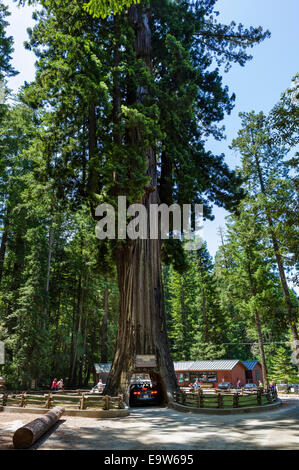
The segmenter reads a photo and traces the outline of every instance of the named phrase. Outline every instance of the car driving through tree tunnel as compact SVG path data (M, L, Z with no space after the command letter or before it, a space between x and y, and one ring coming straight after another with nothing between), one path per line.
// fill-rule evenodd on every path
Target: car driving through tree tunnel
M162 393L160 385L152 385L150 381L142 382L131 384L130 389L130 405L133 406L156 405L160 405L162 402Z

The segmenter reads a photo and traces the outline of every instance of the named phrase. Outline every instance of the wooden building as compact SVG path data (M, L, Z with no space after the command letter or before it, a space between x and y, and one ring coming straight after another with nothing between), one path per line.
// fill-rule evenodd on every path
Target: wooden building
M254 383L258 384L261 379L261 381L263 380L261 363L257 362L259 361L254 360L250 361L242 361L246 368L246 383Z
M107 380L112 364L113 363L94 363L93 375L94 379L94 384L96 385L100 379L102 380L103 384L106 384ZM140 374L133 374L131 380L132 381L146 380L150 380L150 378L148 374L142 373L138 373Z
M188 386L197 379L206 384L210 384L214 387L221 382L230 382L235 387L240 379L241 386L247 383L258 383L261 367L258 361L223 360L215 360L213 361L198 361L178 362L174 362L175 370L177 377L179 386Z
M105 385L112 365L112 363L94 363L94 368L93 372L94 380L94 384L97 384L99 381L100 378Z
M234 387L240 379L241 386L247 383L254 383L258 384L259 380L262 380L262 371L260 363L256 361L224 360L215 360L213 361L196 361L174 362L174 366L179 386L188 386L197 379L204 383L214 387L221 382L231 382ZM111 368L111 363L94 363L94 383L97 384L100 378L105 384ZM138 379L149 379L145 374L134 374L131 380Z

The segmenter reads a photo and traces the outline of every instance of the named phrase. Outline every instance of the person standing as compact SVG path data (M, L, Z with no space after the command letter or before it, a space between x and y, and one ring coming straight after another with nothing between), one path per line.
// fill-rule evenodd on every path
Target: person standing
M53 382L52 383L51 388L52 390L56 390L57 388L57 378L54 378Z
M101 378L100 378L98 382L97 387L98 392L100 392L100 394L103 390L103 384Z
M261 383L261 381L260 379L258 387L262 392L264 388L262 381Z
M270 389L275 397L276 395L277 397L277 391L276 384L273 380L270 384Z
M57 388L60 390L63 390L64 382L63 384L63 379L60 379L57 384Z

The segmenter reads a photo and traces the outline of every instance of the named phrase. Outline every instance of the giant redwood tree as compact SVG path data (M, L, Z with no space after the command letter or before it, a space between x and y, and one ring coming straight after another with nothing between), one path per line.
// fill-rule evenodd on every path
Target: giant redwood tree
M225 164L223 155L215 156L205 149L205 137L212 135L219 140L223 134L216 124L232 109L234 98L223 85L216 61L227 66L233 61L243 65L250 58L245 49L263 40L268 34L257 28L218 24L214 10L216 0L186 1L151 0L133 4L120 14L102 19L85 11L83 0L67 1L42 0L43 11L36 14L37 24L31 32L28 47L33 48L38 57L36 80L25 91L25 101L37 109L47 152L41 159L43 178L48 170L52 179L62 182L56 188L58 194L73 201L74 211L82 196L89 201L93 215L99 202L108 202L116 207L118 196L127 196L127 204L142 203L149 213L150 205L160 203L204 203L206 218L212 218L211 203L233 210L241 196L238 178ZM183 265L183 248L178 240L137 240L108 240L99 242L99 264L106 270L116 263L120 298L119 322L115 354L105 392L111 394L122 392L128 397L130 378L135 369L135 355L155 355L156 367L149 370L153 378L159 382L168 398L177 385L168 345L161 274L161 260L172 262L179 268Z

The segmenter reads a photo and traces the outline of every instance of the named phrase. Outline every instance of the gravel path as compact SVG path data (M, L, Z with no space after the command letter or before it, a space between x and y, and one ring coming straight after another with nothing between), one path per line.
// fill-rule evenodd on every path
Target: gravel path
M283 407L273 411L235 415L222 415L222 416L182 413L164 408L136 408L132 410L130 416L120 419L116 418L108 420L85 418L66 417L61 419L50 433L37 443L34 448L38 450L98 449L107 450L185 450L218 449L299 449L299 399L289 399L284 399ZM35 415L8 414L3 412L0 416L0 448L12 448L11 443L13 431L35 417Z

